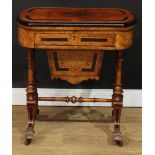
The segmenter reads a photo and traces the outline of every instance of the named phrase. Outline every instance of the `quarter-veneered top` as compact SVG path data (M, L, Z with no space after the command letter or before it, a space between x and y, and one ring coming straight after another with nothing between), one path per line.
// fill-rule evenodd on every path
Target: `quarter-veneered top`
M135 24L136 22L136 18L134 14L127 10L118 8L65 8L45 7L36 7L32 8L29 8L24 10L18 15L17 19L18 23L19 23L26 26L99 26L103 27L107 26L112 27L120 27L131 26Z

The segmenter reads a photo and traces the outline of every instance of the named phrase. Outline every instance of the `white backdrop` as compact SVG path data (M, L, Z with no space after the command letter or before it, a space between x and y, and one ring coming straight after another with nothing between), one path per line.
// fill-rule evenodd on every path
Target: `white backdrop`
M69 96L69 97L73 96L80 97L86 97L107 98L111 98L112 92L112 90L110 89L44 89L40 88L42 89L38 89L38 93L40 97L54 97L52 96L59 97L65 97ZM123 103L124 107L141 107L142 105L142 90L125 89L123 95L124 95L124 99ZM45 101L41 101L40 100L39 105L54 106L111 106L111 103L85 103L75 103L75 104L63 102L57 102ZM13 105L26 105L26 95L25 88L13 88L12 95L13 96L12 101Z

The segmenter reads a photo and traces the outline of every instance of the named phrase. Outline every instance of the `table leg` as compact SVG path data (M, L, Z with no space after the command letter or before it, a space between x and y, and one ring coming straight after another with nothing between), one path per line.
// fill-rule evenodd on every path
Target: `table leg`
M40 115L39 114L38 100L37 86L37 80L36 67L36 62L35 53L36 53L35 49L32 50L34 51L33 58L33 66L34 74L34 78L36 89L36 103L37 109L36 116Z
M113 99L112 103L113 111L114 121L114 125L113 138L112 136L113 140L114 141L120 146L124 145L123 144L122 138L120 130L120 124L121 112L123 105L123 97L122 93L123 95L122 82L122 64L123 60L122 51L116 51L116 77L114 86L113 91L112 99Z
M34 126L37 113L38 105L38 98L36 82L35 71L35 50L33 49L29 49L28 54L28 79L26 93L27 91L27 103L28 119L28 123L27 128L25 132L25 144L27 145L31 143L31 141L34 137Z

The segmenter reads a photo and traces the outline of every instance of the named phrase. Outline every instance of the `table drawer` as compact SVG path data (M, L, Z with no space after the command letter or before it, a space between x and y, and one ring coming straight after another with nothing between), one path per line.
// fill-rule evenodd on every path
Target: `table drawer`
M93 46L105 46L103 47L108 46L114 46L115 44L115 35L113 34L77 34L78 45L82 45Z
M100 34L96 34L74 33L40 33L36 33L35 36L35 43L36 45L51 46L70 46L97 46L104 47L111 46L115 46L115 35L113 34L104 34L98 33Z
M46 46L51 45L69 45L73 42L72 39L73 38L72 34L64 34L48 33L39 33L35 34L35 44L42 45L48 45Z

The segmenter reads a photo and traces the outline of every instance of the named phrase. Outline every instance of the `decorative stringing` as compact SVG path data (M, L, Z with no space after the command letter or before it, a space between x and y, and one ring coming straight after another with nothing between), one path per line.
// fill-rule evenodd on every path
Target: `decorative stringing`
M41 38L41 41L68 41L68 38Z
M107 42L107 38L81 38L81 42Z
M99 80L99 76L101 65L102 65L103 51L92 51L74 50L62 50L56 51L52 50L48 50L47 54L48 56L49 67L51 72L51 76L53 80L53 78L58 78L63 79L71 83L72 83L76 84L89 79L94 79Z

